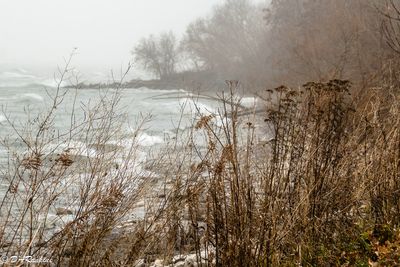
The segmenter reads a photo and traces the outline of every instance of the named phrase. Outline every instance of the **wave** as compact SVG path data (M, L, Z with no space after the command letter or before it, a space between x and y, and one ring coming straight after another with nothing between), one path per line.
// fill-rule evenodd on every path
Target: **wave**
M0 97L0 101L3 102L10 102L8 101L20 103L29 102L44 102L44 97L38 94L34 93L25 93L21 94L18 94L13 96L5 97ZM1 122L1 118L0 120Z
M144 133L139 134L139 135L137 138L137 142L139 146L152 146L158 144L164 143L164 141L162 137L158 136L154 136L148 135L149 134L142 132Z
M186 114L190 114L199 113L203 115L209 115L214 113L214 109L209 106L205 104L194 100L190 98L183 98L179 100L179 104L184 108L183 112Z
M21 71L19 70L15 71L5 71L0 73L0 86L3 87L20 87L25 86L38 81L40 79L36 76L31 74L29 74L24 70Z
M25 99L36 100L42 102L44 101L44 98L40 95L33 93L24 93L26 94L17 95L16 98L19 99Z
M36 87L40 86L47 87L57 87L59 82L55 78L41 77L37 76L33 74L28 73L26 70L22 69L16 69L18 70L0 72L0 87L10 87L14 88L15 87ZM61 82L61 86L67 85L67 82Z
M34 80L38 78L36 76L31 74L27 74L26 70L24 73L18 72L5 71L0 73L0 79L30 79Z
M47 87L51 87L56 88L59 84L61 88L62 87L67 85L69 84L65 81L61 81L53 79L44 79L37 83L35 84L38 85Z
M0 123L6 121L7 120L5 116L4 115L0 115Z
M144 132L140 132L136 137L128 138L125 139L115 140L107 142L108 145L112 145L125 148L128 150L132 147L140 146L143 147L148 147L164 143L164 138L160 136L154 135L150 135ZM134 129L130 128L130 132L133 133L136 131Z
M243 97L242 99L241 97L240 104L243 106L247 108L251 108L256 107L258 102L258 98L256 97Z
M77 141L71 141L67 144L51 144L47 145L44 151L49 154L56 153L61 153L65 151L69 151L72 154L78 156L95 157L97 153L95 149L89 147L84 143Z
M153 89L145 87L141 87L137 88L128 88L126 89L137 91L135 92L142 93L154 93L157 95L152 95L147 98L157 99L159 97L163 97L171 95L176 95L177 93L187 95L189 95L190 94L186 91L182 89Z

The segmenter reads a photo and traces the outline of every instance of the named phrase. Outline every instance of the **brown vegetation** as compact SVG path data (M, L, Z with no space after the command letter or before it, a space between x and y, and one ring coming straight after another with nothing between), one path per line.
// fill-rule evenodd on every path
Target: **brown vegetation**
M49 112L28 122L25 130L13 127L26 152L11 153L9 168L3 176L9 187L0 201L0 244L2 255L48 256L56 265L71 266L243 266L365 266L379 263L386 267L400 263L400 93L397 32L399 23L396 1L377 1L375 7L358 0L350 1L341 0L301 1L282 0L273 2L267 17L273 39L269 61L273 66L250 74L263 78L286 79L290 85L262 91L259 95L263 101L264 111L241 117L239 99L236 94L240 87L237 81L227 81L228 94L222 94L219 114L205 116L197 112L191 130L180 135L160 152L149 169L157 171L158 177L143 177L133 171L132 164L136 162L135 143L125 152L105 146L112 136L118 136L122 118L117 111L118 93L102 98L99 104L85 110L85 120L77 122L72 114L70 131L58 134L53 124L54 113L64 94L59 87ZM70 148L77 138L98 151L79 159L79 153ZM44 149L49 143L68 144L60 153ZM208 30L204 21L191 26L193 31ZM143 208L144 218L134 220L129 216L138 212L137 207ZM238 64L236 71L246 77L246 64ZM56 233L46 227L49 220L58 223ZM58 209L62 197L67 199L67 210ZM226 8L247 1L227 1ZM115 157L124 157L124 163L116 165ZM212 21L217 20L222 8L216 10ZM221 68L228 71L227 64L221 59ZM316 81L296 86L309 78ZM49 218L54 209L57 217ZM293 1L300 5L293 10ZM65 222L66 215L73 215Z
M229 82L231 94L221 96L224 104L219 115L223 125L215 125L215 116L200 116L188 137L182 136L162 152L153 167L161 175L154 184L154 178L146 177L145 183L130 167L129 162L136 160L133 146L125 156L126 161L111 175L118 150L101 150L111 134L115 134L115 115L110 109L96 109L88 122L76 133L83 134L88 144L96 144L98 155L88 155L85 161L76 165L74 152L67 149L52 160L53 152L48 153L43 149L49 140L69 143L69 136L56 138L46 135L52 125L40 123L39 132L36 143L24 138L29 154L13 160L5 179L11 183L1 204L2 222L1 245L5 255L37 255L49 257L56 265L75 266L123 266L138 264L150 265L156 263L166 265L184 263L186 255L193 254L192 263L207 266L291 266L298 263L303 266L336 265L365 265L369 261L392 263L398 261L398 228L400 215L399 191L400 151L399 89L390 83L361 91L352 88L349 81L333 80L326 83L311 82L298 89L283 86L265 92L265 99L272 99L262 116L238 117L238 100L233 93L239 87L237 82ZM72 215L70 220L58 226L55 233L44 225L53 220L49 214L60 205L57 199L73 193L66 211L57 209L57 217ZM125 216L135 213L138 201L148 201L143 219L131 221ZM207 145L200 145L194 136L202 134ZM259 142L266 134L269 138L268 142ZM69 191L75 187L75 193Z

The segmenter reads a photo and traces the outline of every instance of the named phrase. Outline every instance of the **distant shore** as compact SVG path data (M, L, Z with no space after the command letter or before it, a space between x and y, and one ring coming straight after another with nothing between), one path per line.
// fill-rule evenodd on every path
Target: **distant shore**
M121 83L117 82L109 83L85 83L85 82L74 85L65 86L67 88L90 89L120 88L140 88L145 87L151 89L169 90L174 89L183 89L189 91L218 91L223 90L226 86L224 81L220 79L213 73L203 71L205 72L190 72L178 73L171 76L159 79L154 79L146 80L136 79L126 82Z

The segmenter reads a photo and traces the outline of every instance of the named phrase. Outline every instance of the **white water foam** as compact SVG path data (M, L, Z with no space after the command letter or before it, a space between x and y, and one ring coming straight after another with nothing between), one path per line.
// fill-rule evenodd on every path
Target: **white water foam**
M48 153L61 153L67 150L71 152L72 154L81 156L94 157L96 156L96 150L91 148L88 148L87 145L81 142L77 141L70 141L69 144L50 144L45 148L45 152Z
M194 100L190 98L184 98L179 100L179 104L183 107L184 107L184 113L187 114L194 114L199 113L202 115L209 115L214 113L214 109L209 106L205 104Z
M138 135L137 140L138 145L143 146L152 146L158 144L160 144L164 142L163 138L159 136L152 136L147 134L147 133L144 132Z
M257 106L258 100L258 98L256 97L243 97L242 99L241 97L240 104L243 106L247 108L253 108L253 107Z
M132 147L140 146L144 147L148 147L164 143L164 139L162 136L154 135L150 135L144 132L139 132L135 138L132 134L132 138L127 138L118 140L114 140L107 142L107 144L121 146L127 149L128 150ZM129 128L130 132L135 135L136 130Z

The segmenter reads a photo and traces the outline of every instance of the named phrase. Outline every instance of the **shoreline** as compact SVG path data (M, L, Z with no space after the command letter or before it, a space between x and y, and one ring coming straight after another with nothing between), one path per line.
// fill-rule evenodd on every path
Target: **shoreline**
M66 88L91 89L121 88L129 89L130 88L135 89L145 87L151 89L167 90L178 89L182 89L193 92L216 92L221 91L226 88L226 84L224 80L216 76L216 73L205 71L203 72L187 72L179 73L159 79L148 79L150 80L135 79L121 83L117 82L107 83L88 83L84 82L73 85L63 86Z

